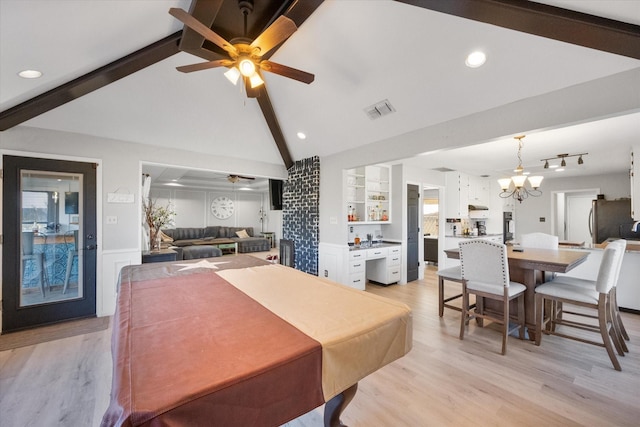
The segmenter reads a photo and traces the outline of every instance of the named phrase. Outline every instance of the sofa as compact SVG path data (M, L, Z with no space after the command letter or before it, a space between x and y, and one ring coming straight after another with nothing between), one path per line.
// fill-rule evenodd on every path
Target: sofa
M237 227L215 226L210 226L206 227L192 227L169 229L163 229L162 232L172 240L168 242L170 246L185 248L184 247L199 245L215 245L226 241L231 240L237 243L238 253L246 253L264 251L269 251L271 246L270 240L262 237L255 237L253 227ZM248 237L239 237L238 233L242 234L243 229Z

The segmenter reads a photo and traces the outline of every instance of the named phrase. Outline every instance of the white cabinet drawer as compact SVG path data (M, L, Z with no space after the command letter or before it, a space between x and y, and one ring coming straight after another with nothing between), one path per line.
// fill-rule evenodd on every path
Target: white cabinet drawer
M352 273L360 272L364 272L366 268L366 261L365 259L362 259L358 260L351 260L349 264L349 272Z
M387 280L388 283L398 282L400 280L401 274L401 270L400 266L395 266L397 267L390 267L388 271Z
M401 261L402 259L400 254L389 254L389 255L387 258L387 265L390 266L396 266L401 264Z
M355 260L362 259L362 260L366 259L366 251L362 250L354 250L349 252L349 259L351 260Z
M397 245L399 246L393 246L388 248L388 254L391 256L396 255L400 255L401 253L401 246Z
M350 273L348 286L352 287L353 288L361 290L365 290L366 284L366 278L364 272L360 273L351 274Z
M388 252L387 248L372 248L366 250L367 254L367 259L373 259L384 258L387 256Z

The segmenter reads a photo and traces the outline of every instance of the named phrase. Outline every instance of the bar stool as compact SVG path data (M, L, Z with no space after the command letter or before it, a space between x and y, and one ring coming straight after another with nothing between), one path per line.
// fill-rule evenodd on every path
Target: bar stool
M66 269L65 278L63 289L63 294L65 294L67 289L72 269L73 260L78 258L78 231L74 229L73 234L73 247L69 249L69 244L66 240L67 234L64 235L65 240L65 244L68 248ZM79 264L78 269L79 271Z
M443 317L444 307L461 312L460 308L447 303L449 302L462 297L462 293L461 293L445 298L444 293L444 282L445 280L458 283L462 286L462 275L460 266L456 266L440 270L437 272L438 276L438 285L439 307L439 317ZM473 307L475 307L474 303Z
M44 262L44 254L40 252L38 253L34 253L34 241L35 233L32 231L26 231L22 233L22 267L24 272L26 263L26 262L30 260L34 262L34 265L37 270L37 273L43 298L45 295L45 288L46 272Z

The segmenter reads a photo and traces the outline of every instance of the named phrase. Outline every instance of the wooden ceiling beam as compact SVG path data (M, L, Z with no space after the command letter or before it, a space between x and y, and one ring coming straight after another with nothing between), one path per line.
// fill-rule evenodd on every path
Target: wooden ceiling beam
M521 0L395 0L400 2L427 9L535 35L633 58L640 59L640 26L532 1Z
M126 56L55 88L4 111L0 112L0 132L9 129L37 116L83 96L131 74L167 58L179 52L178 45L183 31L179 31Z
M276 115L270 100L266 87L264 85L260 87L258 96L256 98L261 109L266 122L270 130L283 161L287 170L294 164L287 145L286 140L283 134Z

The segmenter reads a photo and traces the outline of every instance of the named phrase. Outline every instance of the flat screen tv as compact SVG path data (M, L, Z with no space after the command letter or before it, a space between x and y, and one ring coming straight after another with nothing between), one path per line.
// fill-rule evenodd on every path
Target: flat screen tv
M78 214L78 197L79 193L77 192L65 192L65 214Z
M282 198L283 188L283 181L281 180L269 179L269 190L270 198L271 210L282 210L282 202L283 196Z

